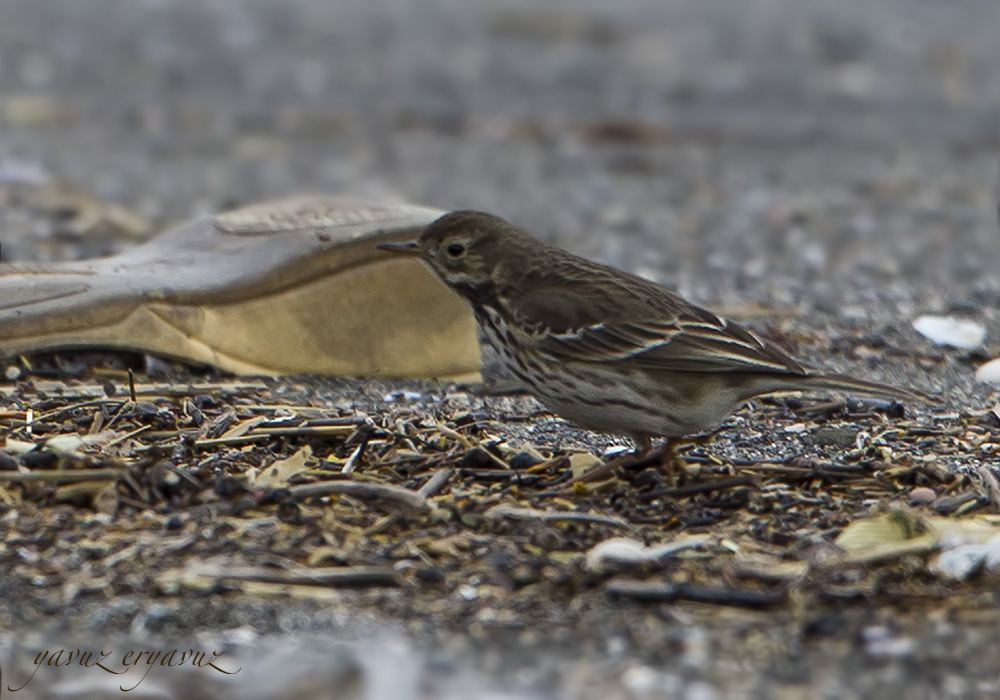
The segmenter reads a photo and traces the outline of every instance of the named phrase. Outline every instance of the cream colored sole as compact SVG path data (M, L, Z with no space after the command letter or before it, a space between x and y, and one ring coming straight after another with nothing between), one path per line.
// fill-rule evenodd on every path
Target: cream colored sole
M481 359L474 320L466 305L416 261L395 257L374 248L379 243L413 238L443 211L408 205L391 205L327 196L310 196L259 204L212 217L193 220L165 232L148 243L111 258L44 265L0 265L0 357L65 348L104 347L147 352L217 367L240 374L316 374L358 377L477 378Z

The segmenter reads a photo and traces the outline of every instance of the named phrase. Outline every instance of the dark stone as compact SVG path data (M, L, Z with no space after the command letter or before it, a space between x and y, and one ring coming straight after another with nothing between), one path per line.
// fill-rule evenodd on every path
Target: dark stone
M17 461L9 454L7 452L0 450L0 471L17 471L18 467Z
M831 446L841 448L849 448L854 446L858 429L853 426L824 426L817 429L809 436L813 444L820 446Z
M495 462L486 450L480 447L475 447L465 452L462 457L459 463L459 467L465 469L480 469L488 467L495 466Z
M509 464L513 470L524 470L541 463L543 461L526 452L519 452L510 459Z
M56 453L46 450L34 450L25 454L22 458L22 462L24 466L30 469L51 469L55 467L58 462L59 458Z

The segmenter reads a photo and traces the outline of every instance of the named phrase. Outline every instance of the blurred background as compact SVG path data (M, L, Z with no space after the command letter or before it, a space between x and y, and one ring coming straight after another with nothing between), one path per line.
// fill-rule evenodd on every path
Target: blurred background
M4 0L0 5L0 248L3 261L76 257L113 252L187 217L265 198L304 192L342 192L403 199L439 207L488 209L574 251L667 283L701 302L725 306L755 300L767 306L832 314L831 322L868 324L956 306L972 311L997 301L997 247L995 209L1000 6L990 0L845 0L835 3L818 0L548 0L541 2L410 0L75 0L71 3Z
M58 260L108 254L127 248L184 219L263 199L312 192L350 193L442 207L486 209L570 250L674 286L688 297L747 318L791 317L808 328L899 335L912 346L921 341L908 324L917 313L957 313L988 325L995 348L1000 312L1000 242L996 219L1000 4L993 0L614 0L116 0L0 0L0 261ZM969 366L954 370L957 380L972 385Z

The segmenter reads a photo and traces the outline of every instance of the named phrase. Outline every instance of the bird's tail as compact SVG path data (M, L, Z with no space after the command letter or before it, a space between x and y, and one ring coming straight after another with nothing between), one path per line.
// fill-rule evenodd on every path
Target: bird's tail
M940 397L917 390L871 381L856 379L848 376L836 374L811 374L804 377L796 377L796 383L803 389L829 390L837 392L850 393L854 392L866 395L894 399L902 399L925 403L941 404Z

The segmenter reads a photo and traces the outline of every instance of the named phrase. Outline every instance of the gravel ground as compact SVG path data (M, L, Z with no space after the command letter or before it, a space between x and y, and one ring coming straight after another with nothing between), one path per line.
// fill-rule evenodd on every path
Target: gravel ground
M947 311L974 318L991 330L985 355L1000 355L1000 244L996 224L1000 4L986 0L842 0L677 1L419 2L76 0L72 3L6 0L0 4L0 178L35 167L160 226L197 214L259 199L317 190L397 197L444 208L470 207L495 212L569 249L673 285L691 299L752 318L762 308L785 321L757 324L762 331L789 337L805 360L928 388L944 388L953 407L987 408L996 400L970 382L977 355L932 350L909 326L916 314ZM552 664L496 651L489 639L449 646L448 659L472 657L489 680L461 678L475 687L516 687L549 697L617 697L698 697L996 697L1000 636L992 615L966 621L919 605L897 611L890 621L852 600L827 630L801 629L792 618L735 615L729 620L677 608L642 617L608 612L607 629L628 630L628 644L598 628L586 639L551 631ZM341 631L347 621L272 603L247 602L213 618L201 609L177 612L173 635L257 625L262 632ZM3 261L88 255L132 244L132 239L46 239L46 229L23 235L0 219ZM98 631L109 634L137 624L127 609ZM930 366L912 361L938 352Z

